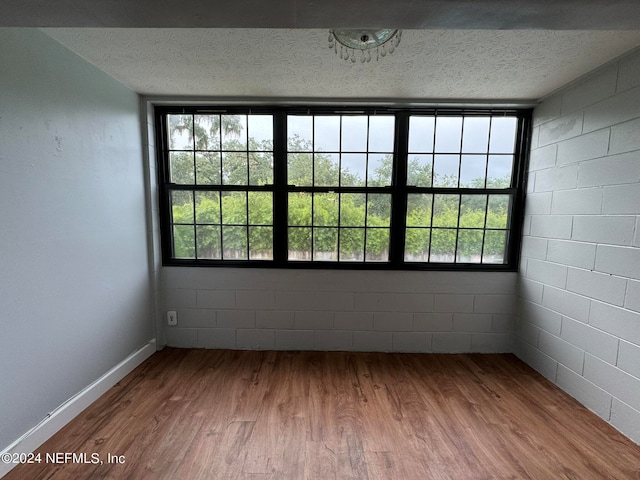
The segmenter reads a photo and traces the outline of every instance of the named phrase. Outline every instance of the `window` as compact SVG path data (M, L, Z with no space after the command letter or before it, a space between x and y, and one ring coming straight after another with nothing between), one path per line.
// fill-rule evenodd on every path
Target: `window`
M166 227L171 238L170 256L175 259L210 260L273 260L273 179L274 175L273 154L273 115L229 114L168 114L165 118L167 130L165 157L169 185L166 200L170 215Z
M294 261L389 262L391 204L391 166L393 157L395 120L393 115L307 115L287 115L287 206L288 215L287 260Z
M332 109L238 108L156 107L163 261L169 265L275 266L340 268L411 269L516 269L523 203L523 175L529 135L530 111L510 110L392 109Z

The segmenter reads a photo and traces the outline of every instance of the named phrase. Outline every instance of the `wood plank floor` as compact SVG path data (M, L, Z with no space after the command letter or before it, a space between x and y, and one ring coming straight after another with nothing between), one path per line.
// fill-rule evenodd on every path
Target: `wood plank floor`
M268 352L164 349L135 370L40 448L42 463L15 467L4 480L69 479L240 479L247 480L284 479L448 479L640 479L640 448L511 355L438 355L320 352ZM45 454L55 452L86 453L89 462L93 453L99 454L103 464L77 463L55 464L45 462ZM108 454L124 457L124 463L108 463Z

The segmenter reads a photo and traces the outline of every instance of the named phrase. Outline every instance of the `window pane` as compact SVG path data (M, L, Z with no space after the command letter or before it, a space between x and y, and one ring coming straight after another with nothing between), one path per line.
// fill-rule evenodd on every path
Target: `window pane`
M223 259L247 259L247 228L243 226L222 226L223 242Z
M487 185L488 188L509 188L511 184L513 157L512 155L491 155L489 159Z
M340 226L355 227L365 227L366 194L340 194Z
M417 116L411 116L409 123L409 152L420 152L429 153L433 152L435 118L430 116L429 117Z
M368 127L367 123L368 117L366 116L350 116L346 115L342 117L342 134L341 143L342 151L351 152L367 152L367 141Z
M486 153L488 148L490 117L465 117L464 122L464 131L462 145L462 153Z
M487 195L461 195L460 216L460 222L459 224L460 228L484 228L486 204L487 199Z
M273 260L273 227L253 227L253 226L249 228L249 258L253 260Z
M370 262L385 262L389 261L389 228L366 228L366 246L365 261Z
M288 185L309 186L313 184L313 155L309 153L290 153L288 156L288 162L287 166L288 172Z
M249 210L249 224L254 225L273 225L273 194L270 192L248 192Z
M248 115L248 124L249 150L272 150L273 146L273 117L270 115Z
M320 154L316 153L314 156L314 185L321 186L339 186L339 154Z
M173 245L174 249L173 256L176 258L195 258L195 241L194 226L177 225L173 225Z
M219 150L221 145L220 142L220 115L194 115L194 125L195 145L197 150Z
M506 246L507 232L498 230L490 230L485 232L484 252L483 253L482 263L494 263L501 264L506 263Z
M436 123L435 152L440 153L459 152L461 147L462 125L462 117L454 117L442 116L437 118Z
M247 142L247 115L221 115L222 143L222 150L239 151L245 151L248 149Z
M340 181L342 186L365 186L366 174L366 162L367 158L366 154L342 154L341 159L341 176Z
M192 152L170 152L169 156L170 170L170 179L172 183L181 184L192 184L195 182L194 175L194 158Z
M193 150L194 146L193 139L193 119L192 115L168 115L168 130L169 150Z
M432 208L433 196L430 194L409 194L407 201L407 217L406 222L407 226L417 226L426 227L431 225Z
M391 194L369 194L367 197L367 212L366 225L370 227L390 227L391 198Z
M248 185L248 167L247 152L226 152L222 154L223 178L223 183L226 185Z
M273 183L273 155L269 152L251 152L249 155L249 184L254 185L264 185Z
M456 261L460 263L480 263L482 259L482 254L483 230L460 230L458 234L458 243Z
M190 224L194 223L194 215L193 192L189 191L171 191L172 219L172 223L177 223Z
M368 150L372 152L393 152L394 148L395 122L395 118L392 116L371 116L369 119L369 143Z
M453 263L455 259L456 236L457 232L455 229L432 229L431 243L430 262Z
M312 258L311 252L312 252L312 228L288 228L288 260L310 261Z
M339 241L340 245L340 261L364 261L364 228L340 228L340 237Z
M367 177L368 186L386 186L391 185L392 167L392 163L393 159L391 155L368 154Z
M434 170L433 187L450 187L454 188L458 187L458 180L460 156L458 155L435 155L434 162Z
M221 244L221 228L213 226L199 226L196 227L197 241L197 257L205 259L222 259Z
M407 185L423 187L432 187L432 173L433 155L411 155L408 163L407 178Z
M338 228L313 228L313 260L326 261L336 261L338 258L337 246L338 236Z
M338 194L332 193L320 193L314 194L313 213L313 222L314 226L338 226Z
M486 227L489 228L507 228L508 220L508 215L510 203L510 195L490 195L488 205Z
M493 117L491 124L491 134L489 150L490 153L513 153L515 148L515 141L517 122L517 117Z
M405 250L404 259L408 262L429 262L429 253L431 229L427 228L406 228Z
M433 226L438 227L458 227L458 219L459 203L460 195L434 194L433 219Z
M289 193L288 198L288 224L291 226L312 226L312 194L304 192L300 192L298 193Z
M220 224L220 201L219 192L200 191L195 192L196 208L196 223L201 224Z
M313 131L312 129L313 117L307 116L287 115L287 123L288 151L301 151L308 152L312 151L312 145Z
M218 152L197 152L195 156L196 162L196 183L202 185L221 185L221 154Z
M227 225L245 225L247 222L247 192L223 192L222 201L222 224ZM225 246L225 252L227 247Z
M316 151L335 152L340 151L340 116L316 116L314 119L314 147Z
M486 164L487 160L486 155L462 155L460 177L460 187L467 188L485 188L485 180Z

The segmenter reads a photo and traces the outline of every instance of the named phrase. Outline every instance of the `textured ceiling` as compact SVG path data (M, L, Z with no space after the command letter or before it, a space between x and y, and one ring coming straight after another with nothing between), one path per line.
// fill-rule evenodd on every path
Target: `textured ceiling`
M328 46L326 29L170 29L44 28L44 32L124 84L141 94L188 96L358 99L471 100L533 100L538 99L640 44L640 31L524 30L405 30L400 45L393 55L363 64L340 60Z

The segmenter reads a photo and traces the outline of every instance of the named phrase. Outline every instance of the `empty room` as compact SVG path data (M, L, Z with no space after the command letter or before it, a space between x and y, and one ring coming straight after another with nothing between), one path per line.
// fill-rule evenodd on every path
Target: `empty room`
M0 2L0 303L4 313L0 323L0 479L640 479L640 4L624 1L537 0L314 2L287 0L235 2L53 2L6 0Z

